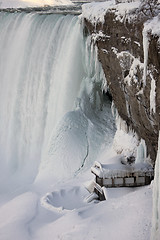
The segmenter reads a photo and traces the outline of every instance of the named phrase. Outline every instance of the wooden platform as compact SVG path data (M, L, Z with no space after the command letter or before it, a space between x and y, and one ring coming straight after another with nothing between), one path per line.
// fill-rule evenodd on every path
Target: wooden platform
M104 200L105 198L103 191L103 187L109 188L118 187L137 187L146 185L150 184L154 177L154 170L150 164L144 163L130 165L126 165L120 164L121 165L113 164L100 164L99 162L95 162L94 166L91 168L91 172L95 175L95 185L94 190L99 196L100 200Z

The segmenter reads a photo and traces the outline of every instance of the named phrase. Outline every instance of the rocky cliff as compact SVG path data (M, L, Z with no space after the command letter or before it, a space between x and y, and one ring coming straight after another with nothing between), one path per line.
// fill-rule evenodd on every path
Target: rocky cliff
M156 158L158 139L160 104L160 44L159 37L156 31L153 31L152 27L157 23L155 18L148 20L147 17L140 14L136 11L121 16L121 13L117 18L117 13L113 7L105 13L103 21L95 23L84 17L84 25L85 33L91 35L95 42L98 48L98 57L102 65L110 92L112 96L115 106L121 118L126 121L127 125L136 132L139 137L145 140L147 148L147 153L154 162ZM158 17L157 21L160 21Z

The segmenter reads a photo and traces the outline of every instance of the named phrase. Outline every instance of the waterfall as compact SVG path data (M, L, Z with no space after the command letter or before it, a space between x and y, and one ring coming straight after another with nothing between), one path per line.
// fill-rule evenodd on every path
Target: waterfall
M91 151L91 145L95 147L92 140L87 136L93 137L94 133L97 137L104 135L102 128L97 125L95 132L93 131L94 125L89 118L89 108L86 107L93 105L96 109L95 100L102 103L102 84L104 77L100 70L96 70L91 66L85 64L93 58L85 52L86 44L83 38L80 22L77 16L56 14L30 13L21 12L17 13L1 12L0 15L0 82L1 86L0 91L0 155L1 176L7 172L10 176L14 174L19 175L28 181L32 182L39 172L43 172L43 169L52 170L52 174L58 175L64 169L72 174L83 166L86 159ZM92 60L91 65L97 64ZM76 153L79 160L75 159ZM88 60L83 59L87 55ZM73 160L76 164L72 166ZM68 148L72 148L68 153ZM74 157L69 153L74 153ZM60 167L60 172L56 170ZM74 145L77 140L76 147Z

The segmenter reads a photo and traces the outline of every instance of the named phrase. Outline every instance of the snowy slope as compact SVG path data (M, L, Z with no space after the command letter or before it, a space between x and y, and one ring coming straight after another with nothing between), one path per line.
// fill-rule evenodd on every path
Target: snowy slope
M64 183L53 185L49 190L53 193L48 193L48 203L44 203L44 199L42 191L38 191L38 187L33 187L25 193L19 194L11 200L10 200L0 208L0 239L6 240L17 239L21 239L26 240L30 239L35 240L56 240L60 239L67 240L101 239L117 240L115 239L132 240L150 240L151 219L152 197L152 188L149 186L135 189L131 188L111 189L107 190L108 199L104 202L86 203L85 199L88 195L88 193L84 186L84 184L87 179L85 175L68 181Z

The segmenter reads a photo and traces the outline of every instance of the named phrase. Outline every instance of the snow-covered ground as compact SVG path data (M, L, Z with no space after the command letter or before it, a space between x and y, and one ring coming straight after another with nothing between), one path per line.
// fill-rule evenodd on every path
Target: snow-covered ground
M159 240L160 238L160 188L159 184L160 180L160 133L159 135L158 151L157 156L155 170L155 175L153 189L153 208L152 223L152 227L151 240Z
M105 239L114 240L120 239L127 240L149 240L151 231L152 209L152 184L148 186L135 188L114 188L106 189L107 200L100 202L96 200L88 202L90 194L87 189L91 189L94 177L89 168L83 171L73 177L67 178L50 182L38 181L30 185L13 190L12 188L1 196L0 209L0 239L7 240L15 239L32 240L56 240L60 239L67 240L82 240L86 239L91 240ZM102 163L117 163L121 160L117 155L112 147L108 149L108 147L101 152L98 158ZM129 135L128 141L133 141Z
M85 187L88 183L88 180L92 179L92 178L88 171L87 173L63 182L56 183L51 186L45 187L45 190L39 186L31 186L21 192L21 190L14 192L8 196L4 196L3 203L1 203L0 214L0 239L6 240L17 239L21 239L26 240L30 239L35 240L56 240L60 239L69 240L82 240L86 239L90 240L94 239L98 240L99 238L114 240L120 239L127 240L149 240L150 238L152 207L152 186L149 186L137 188L130 188L108 189L107 192L108 200L101 202L96 202L87 203L85 200L89 194ZM46 190L48 193L44 194Z

